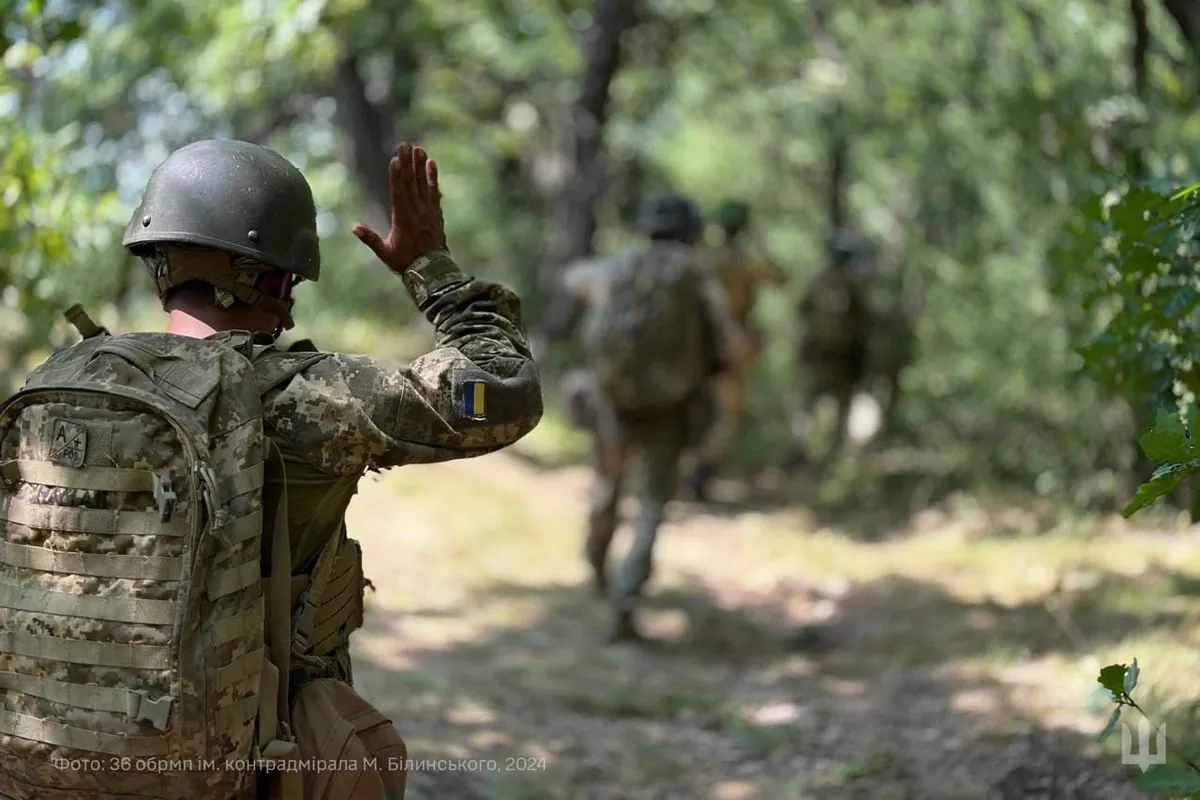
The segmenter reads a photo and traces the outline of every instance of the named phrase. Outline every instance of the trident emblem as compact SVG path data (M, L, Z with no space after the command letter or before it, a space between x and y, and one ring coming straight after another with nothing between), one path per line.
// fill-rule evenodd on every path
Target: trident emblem
M1166 728L1165 723L1158 728L1154 742L1155 748L1151 751L1151 738L1152 726L1148 718L1142 717L1136 722L1137 738L1137 749L1135 750L1131 728L1126 722L1121 722L1121 762L1125 765L1136 765L1144 773L1153 765L1161 765L1166 763Z

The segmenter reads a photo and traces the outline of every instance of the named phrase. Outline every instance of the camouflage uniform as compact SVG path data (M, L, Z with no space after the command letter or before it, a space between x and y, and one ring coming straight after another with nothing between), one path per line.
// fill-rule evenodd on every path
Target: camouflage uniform
M439 462L488 454L512 444L534 428L542 415L541 384L522 329L519 298L506 287L464 274L447 252L420 258L401 278L411 298L434 327L436 348L407 364L333 352L264 398L264 422L285 457L294 576L306 576L325 542L344 533L344 516L361 477L368 471L410 464ZM131 220L124 244L138 254L149 244L168 242L214 246L314 281L320 276L314 213L305 179L285 162L259 178L258 203L275 203L273 219L263 218L251 243L232 233L249 227L236 199L226 202L234 217L217 224L204 197L179 179L205 160L214 165L217 198L238 198L236 180L220 167L235 158L245 163L284 161L266 149L235 142L201 142L175 152L150 180L143 203ZM465 415L459 387L466 381L482 383L487 419L473 419ZM331 677L351 681L347 641L329 657L311 663ZM170 274L171 265L151 262L160 291L183 280L207 278L196 273ZM290 350L315 349L310 340L300 340ZM231 331L211 338L233 341L240 335ZM259 300L245 291L237 299ZM271 259L273 245L282 254ZM287 314L282 327L293 326Z
M838 231L828 240L829 262L826 267L811 280L797 308L805 327L800 346L800 359L805 372L805 387L800 414L810 417L820 397L833 395L838 405L838 418L834 441L827 455L832 457L840 449L854 392L865 376L872 316L854 269L864 252L864 245L858 238L845 231Z
M666 505L677 490L679 459L693 437L704 400L702 372L695 389L678 406L646 412L631 412L620 407L583 372L576 372L569 382L569 404L576 422L589 425L595 436L596 482L589 505L586 557L594 572L597 591L608 591L615 613L613 640L640 638L632 620L634 608L652 574L653 548ZM693 204L675 195L647 199L638 221L639 228L653 237L642 262L648 270L659 260L675 258L699 236L702 219ZM737 357L740 340L721 287L688 256L691 272L700 283L704 328L712 334L705 346L712 351L695 353L707 372L724 367ZM564 289L586 307L592 315L622 312L607 302L609 288L619 271L615 263L591 262L571 266L563 276ZM618 524L618 502L625 489L631 490L640 508L633 522L634 541L610 586L606 567L608 552Z
M787 282L787 276L778 265L769 259L749 251L743 244L742 234L748 222L749 208L744 202L727 200L718 207L713 217L723 228L725 239L722 244L703 253L702 260L720 281L728 296L733 317L746 336L750 346L746 358L740 361L735 368L714 378L711 387L714 404L714 417L696 451L696 467L691 479L691 489L698 498L705 498L708 480L726 457L735 439L744 410L746 398L746 382L761 349L761 335L751 318L759 288L764 285L781 286Z
M534 428L542 415L541 383L522 329L519 299L508 288L465 274L447 252L418 257L398 279L435 330L436 348L407 364L330 352L265 395L263 417L266 433L282 452L283 472L267 469L263 504L273 509L285 486L291 543L293 606L306 588L325 544L339 541L336 564L354 560L359 581L362 577L358 544L347 537L344 515L365 472L408 464L426 464L482 455L507 447ZM186 284L211 290L217 307L262 306L278 313L282 329L292 327L291 302L260 291L260 277L284 271L295 282L318 279L320 269L315 206L305 177L281 156L255 144L206 140L177 150L154 172L122 243L148 265L166 309L171 291ZM291 694L315 679L328 677L352 683L348 633L361 624L362 588L350 570L342 570L346 577L328 590L352 610L322 617L325 607L317 609L317 628L325 624L324 638L291 662ZM282 331L269 334L227 331L208 337L244 350L252 343L271 344ZM477 414L465 407L462 391L468 381L486 404ZM263 553L263 575L272 574L269 550ZM312 343L304 339L290 349L313 351Z

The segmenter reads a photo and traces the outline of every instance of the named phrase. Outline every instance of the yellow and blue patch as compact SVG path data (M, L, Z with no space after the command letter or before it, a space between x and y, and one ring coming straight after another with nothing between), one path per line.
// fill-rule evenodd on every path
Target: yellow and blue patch
M463 412L466 417L473 420L486 420L486 384L482 381L465 381L462 386L462 394Z

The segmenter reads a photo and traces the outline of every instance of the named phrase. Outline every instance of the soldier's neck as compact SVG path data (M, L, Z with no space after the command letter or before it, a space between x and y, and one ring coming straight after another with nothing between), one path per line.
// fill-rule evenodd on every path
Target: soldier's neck
M203 339L219 332L217 328L205 321L183 310L174 309L169 312L169 322L167 332L172 334L194 338Z

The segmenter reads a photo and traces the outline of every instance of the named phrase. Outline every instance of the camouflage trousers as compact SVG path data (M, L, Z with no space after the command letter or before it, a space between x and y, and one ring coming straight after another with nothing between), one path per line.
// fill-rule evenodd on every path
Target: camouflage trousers
M747 385L754 362L752 358L733 369L714 376L708 386L711 402L710 424L706 425L701 439L694 450L698 464L716 467L726 459L737 438L745 411L747 396Z
M608 555L619 521L618 507L622 495L627 491L636 499L638 508L632 523L633 540L612 581L608 585L610 599L616 611L632 611L653 573L653 550L667 504L673 497L678 487L680 458L687 445L694 423L692 401L664 411L634 416L618 412L602 399L596 399L593 432L595 440L596 479L589 505L586 556L598 575L605 575Z

